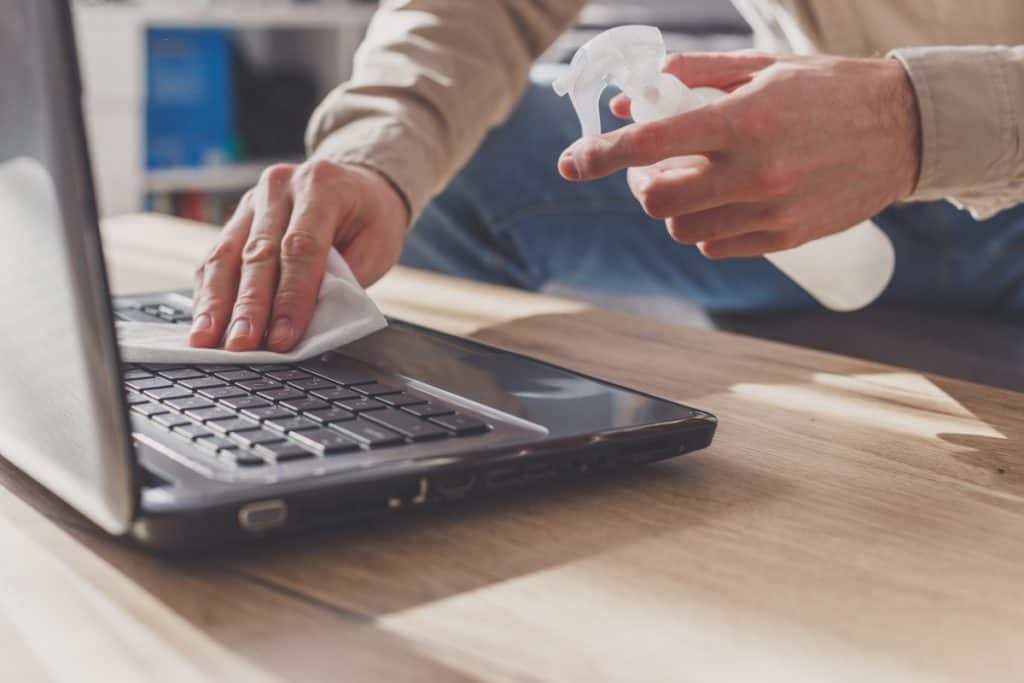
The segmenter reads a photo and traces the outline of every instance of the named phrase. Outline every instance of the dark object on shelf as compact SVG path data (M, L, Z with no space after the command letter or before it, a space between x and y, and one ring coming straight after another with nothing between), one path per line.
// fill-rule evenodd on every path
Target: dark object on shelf
M256 69L236 48L235 55L235 81L236 123L242 154L246 158L292 158L304 155L304 132L310 116L318 103L318 92L316 80L312 74L293 68Z

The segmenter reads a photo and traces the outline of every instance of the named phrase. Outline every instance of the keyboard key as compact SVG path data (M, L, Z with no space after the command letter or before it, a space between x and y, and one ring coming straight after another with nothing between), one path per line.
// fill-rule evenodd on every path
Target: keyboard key
M230 462L242 467L256 467L268 465L269 461L252 451L239 449L240 450L229 451L223 450L219 452L220 457L226 462Z
M428 399L426 397L406 392L397 393L379 396L377 400L389 406L396 407L401 407L418 404L427 403Z
M163 371L159 373L160 376L171 380L184 380L204 377L207 376L203 373L191 368L182 368L180 369Z
M163 406L153 402L148 402L131 406L132 411L141 415L148 417L169 412L169 410Z
M153 377L152 373L148 372L148 371L136 368L126 369L123 378L126 380L137 380L148 379Z
M191 396L187 397L165 401L167 405L175 410L183 412L189 410L195 410L215 406L212 402L204 398L196 396Z
M237 385L252 392L264 392L276 389L280 389L282 387L281 383L271 380L263 378L238 382Z
M169 429L182 425L191 424L189 420L181 415L176 413L164 413L156 415L151 418L154 423Z
M401 393L401 388L377 382L367 384L361 385L353 387L355 391L370 397L383 396L381 395Z
M239 367L235 365L203 365L202 368L205 372L214 374L220 372L225 372L233 370L239 369Z
M488 424L476 418L461 414L454 414L454 415L434 417L430 421L454 433L459 436L463 436L487 432L491 429Z
M174 427L173 431L178 434L193 441L200 438L212 436L212 433L206 428L201 425L193 423L190 423Z
M354 420L341 423L334 423L330 425L331 429L336 430L345 436L361 444L373 448L404 443L404 438L394 432L368 421L360 416Z
M296 444L287 442L281 442L277 443L263 444L256 448L256 452L260 455L274 462L285 462L294 460L314 457L314 453Z
M235 418L236 414L232 411L220 406L216 406L209 408L205 408L193 410L187 410L185 414L190 417L201 422L206 422L216 420L223 420Z
M160 377L149 377L149 378L134 380L128 380L124 382L125 386L140 391L163 388L172 386L172 382Z
M418 417L433 417L454 414L454 409L450 406L433 400L429 400L425 403L403 406L402 410Z
M233 434L259 429L259 424L252 420L240 417L235 418L209 421L205 423L211 431L219 435Z
M150 398L163 401L191 396L191 391L183 387L172 386L165 388L148 390L145 392Z
M303 396L302 398L298 398L280 401L280 404L284 407L297 412L302 412L310 410L316 410L330 407L328 403L320 399L312 398Z
M236 386L219 386L215 387L201 389L197 392L204 397L216 400L220 400L228 398L248 395L248 392Z
M231 433L231 439L237 442L245 448L252 448L258 445L281 442L286 440L282 434L262 429L252 430L240 431Z
M372 399L363 397L363 398L337 402L337 405L348 411L356 413L385 409L383 404Z
M259 396L267 400L275 402L285 400L294 400L306 397L304 393L299 390L288 387L258 393Z
M310 391L310 395L328 401L339 401L343 400L356 399L361 397L361 395L349 389L332 384L332 388L318 389Z
M179 385L193 390L197 390L212 387L221 387L225 385L225 382L214 377L204 376L199 378L183 380L178 382Z
M335 422L342 422L355 419L355 414L338 407L332 407L324 409L309 411L304 414L311 419L321 423L328 424Z
M313 373L331 380L343 385L349 386L372 383L376 381L369 371L361 368L343 367L345 366L324 364L322 365L303 367Z
M366 419L384 426L415 441L420 441L448 437L446 429L405 413L396 410L374 411L366 415Z
M293 412L279 406L267 406L269 407L251 408L243 409L242 412L245 416L258 420L281 419L296 416Z
M282 382L288 382L306 379L312 377L310 374L301 370L293 369L285 369L269 372L267 373L267 377Z
M291 437L298 443L319 453L336 453L360 449L358 444L339 433L326 428L316 430L306 431L296 433Z
M222 451L233 451L239 448L238 444L226 438L218 436L210 436L206 437L201 437L196 440L197 445L206 450L214 452Z
M256 380L261 379L261 375L250 370L235 369L237 370L216 373L216 377L225 381L233 383L240 382L246 380Z
M293 416L295 417L282 418L263 421L264 427L279 432L295 432L313 429L319 429L322 425L308 418L300 416Z
M221 404L235 410L241 410L249 408L269 407L273 404L256 396L246 395L247 396L232 397L226 398L220 401Z
M305 391L309 391L317 389L323 389L340 388L337 384L321 377L311 377L307 375L307 378L288 382L291 386Z
M130 406L138 405L149 402L149 399L141 394L133 391L128 391L125 396L126 403Z
M153 316L140 311L129 309L121 309L115 313L115 318L119 321L131 322L154 323L162 322L157 316Z

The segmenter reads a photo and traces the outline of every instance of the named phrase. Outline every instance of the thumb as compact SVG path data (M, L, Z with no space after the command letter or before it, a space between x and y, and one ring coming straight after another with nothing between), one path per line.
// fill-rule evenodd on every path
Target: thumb
M727 91L731 91L747 83L760 71L775 63L776 59L772 56L746 51L723 53L675 53L667 56L663 64L663 71L674 76L690 87L710 87Z

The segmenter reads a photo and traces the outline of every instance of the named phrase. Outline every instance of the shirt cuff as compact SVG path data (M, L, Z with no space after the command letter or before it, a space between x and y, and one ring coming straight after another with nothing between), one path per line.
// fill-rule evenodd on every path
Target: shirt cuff
M949 198L1004 186L1014 174L1018 155L1016 101L1023 93L1016 93L1015 80L1007 73L1009 48L985 47L919 47L894 50L890 55L901 61L908 73L916 94L921 121L921 163L918 185L908 201Z

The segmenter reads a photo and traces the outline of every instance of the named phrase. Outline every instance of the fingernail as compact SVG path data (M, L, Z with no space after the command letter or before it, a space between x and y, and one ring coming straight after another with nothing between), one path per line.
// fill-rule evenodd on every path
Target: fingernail
M292 340L293 334L292 324L288 318L283 317L276 320L273 324L268 339L268 343L274 346L287 344Z
M250 321L247 319L243 318L237 320L231 325L228 337L230 339L245 337L250 335L252 327Z
M564 151L560 159L560 163L563 167L564 174L567 178L575 180L580 178L580 173L574 157L574 150L571 148Z
M212 319L210 315L206 313L202 313L193 320L192 332L200 332L208 330L212 327Z

